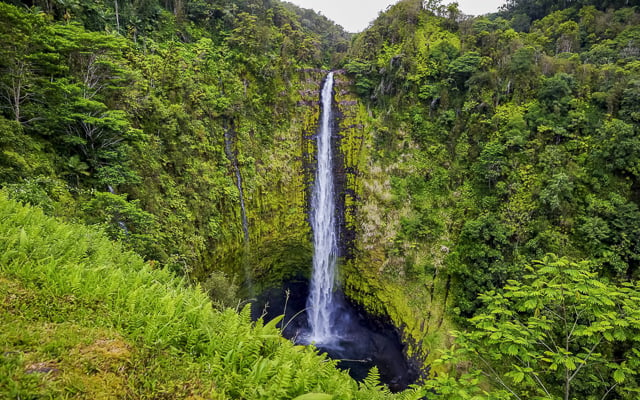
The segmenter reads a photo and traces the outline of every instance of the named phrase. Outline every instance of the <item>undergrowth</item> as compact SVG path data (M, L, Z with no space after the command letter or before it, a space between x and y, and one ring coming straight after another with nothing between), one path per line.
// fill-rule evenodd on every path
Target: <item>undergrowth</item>
M420 398L418 389L392 394L378 383L377 371L373 370L363 383L354 382L346 372L335 369L336 363L309 347L297 346L281 337L276 327L277 319L269 323L251 322L249 309L216 311L200 288L190 287L167 271L110 241L99 231L92 227L68 224L44 215L39 209L19 204L0 194L0 321L0 398L125 398L296 399L333 399Z

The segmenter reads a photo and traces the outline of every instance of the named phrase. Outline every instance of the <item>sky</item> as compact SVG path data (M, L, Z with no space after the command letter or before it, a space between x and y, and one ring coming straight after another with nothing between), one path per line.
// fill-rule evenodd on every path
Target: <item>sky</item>
M385 10L388 6L397 2L397 0L285 0L305 8L310 8L315 10L342 26L349 32L359 32L365 29L371 21L375 19L380 11ZM463 13L473 15L479 15L497 11L498 7L505 3L505 0L456 0ZM445 0L441 3L446 4L454 2L454 0Z

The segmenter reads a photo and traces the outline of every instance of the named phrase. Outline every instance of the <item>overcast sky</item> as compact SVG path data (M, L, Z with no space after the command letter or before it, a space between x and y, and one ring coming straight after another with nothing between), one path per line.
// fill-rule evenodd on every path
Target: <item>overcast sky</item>
M385 10L388 6L397 2L397 0L285 0L305 8L310 8L320 12L327 17L345 28L348 32L358 32L364 30L368 25L372 21L376 18L379 12ZM497 11L498 7L504 4L505 0L456 0L464 14L479 15ZM441 3L448 4L454 1L445 0Z

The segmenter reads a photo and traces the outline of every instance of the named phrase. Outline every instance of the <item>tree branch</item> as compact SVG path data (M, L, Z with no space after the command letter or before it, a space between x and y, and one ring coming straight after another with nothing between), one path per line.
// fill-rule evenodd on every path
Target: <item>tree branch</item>
M586 365L587 361L591 356L595 350L598 345L602 342L602 337L601 335L597 343L595 343L583 361L576 369L569 379L569 382L571 382L582 368L585 364Z
M617 387L618 383L616 383L608 389L605 393L601 399L602 400L604 400L612 390L616 387Z
M568 340L570 340L574 332L580 317L585 310L586 309L584 309L579 312L578 312L568 336ZM575 306L573 306L575 312L577 311Z
M546 394L548 396L546 397L552 398L551 394L548 391L546 387L540 379L535 371L532 371L531 374L542 388ZM527 362L527 367L531 369L530 364L531 363Z
M517 399L522 400L520 396L519 396L502 380L497 372L493 368L483 357L479 356L479 359L486 365L493 375L493 378L499 383L508 391L516 397Z

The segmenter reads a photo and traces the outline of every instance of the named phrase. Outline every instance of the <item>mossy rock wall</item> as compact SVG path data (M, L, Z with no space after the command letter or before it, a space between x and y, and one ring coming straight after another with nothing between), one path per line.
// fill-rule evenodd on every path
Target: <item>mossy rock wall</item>
M390 133L357 97L351 87L352 81L343 73L336 74L336 105L339 115L341 157L346 185L341 193L345 211L344 226L350 249L346 252L340 274L345 294L354 302L373 315L387 319L398 328L404 340L408 345L407 354L427 366L435 349L446 347L450 339L448 332L451 327L447 314L449 283L447 276L440 272L448 249L444 246L432 247L416 244L400 243L397 238L402 216L409 212L408 205L399 204L393 196L391 177L402 173L403 159L398 159L391 163L381 155L378 149L385 135L393 134L402 136L402 132ZM414 279L411 273L412 264L428 263L434 266L432 279L428 281Z
M350 78L340 70L335 73L334 110L337 116L334 146L338 151L335 156L336 202L340 212L340 240L342 244L341 285L347 296L370 314L387 320L398 328L408 346L407 354L427 364L432 350L447 346L447 332L451 326L445 315L449 283L441 268L447 249L398 242L397 236L402 216L409 212L409 207L397 204L392 191L391 176L402 173L403 159L391 163L377 151L382 136L391 134L354 94ZM315 173L316 135L320 113L320 92L327 70L302 70L298 79L290 83L289 101L294 109L274 129L268 144L254 134L250 123L237 122L234 150L242 176L250 240L244 243L239 202L227 210L224 218L231 233L212 251L213 265L219 265L230 274L240 277L256 293L275 287L290 279L309 276L312 262L311 230L308 219L311 190ZM410 272L413 264L433 264L433 278L428 281L414 279ZM392 135L403 136L399 130Z
M272 110L275 115L283 115L272 128L267 140L264 134L256 136L251 121L237 121L234 142L234 151L242 177L244 200L248 222L249 242L245 243L242 227L240 204L238 200L224 217L232 233L219 242L216 249L212 251L212 270L220 266L229 274L242 278L248 296L277 285L295 276L308 276L312 262L311 230L308 220L308 205L315 161L315 144L313 137L316 132L320 115L319 94L326 71L314 69L305 69L289 82L289 89L284 94L286 111Z

